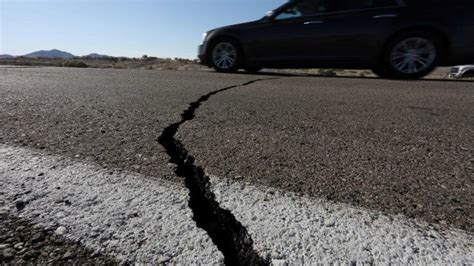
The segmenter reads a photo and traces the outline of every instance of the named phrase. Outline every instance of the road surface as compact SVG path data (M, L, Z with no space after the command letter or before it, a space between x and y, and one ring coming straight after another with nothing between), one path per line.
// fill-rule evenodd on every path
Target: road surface
M395 81L372 78L325 77L263 73L258 75L231 75L202 71L191 72L1 67L0 75L0 177L4 185L0 190L1 216L4 221L20 221L42 229L48 235L59 236L65 246L78 244L92 254L90 260L111 258L119 261L169 263L238 263L387 262L473 262L474 142L474 83L439 80ZM0 240L4 254L2 260L32 259L36 261L75 260L74 256L56 258L43 251L30 258L18 253L14 234Z

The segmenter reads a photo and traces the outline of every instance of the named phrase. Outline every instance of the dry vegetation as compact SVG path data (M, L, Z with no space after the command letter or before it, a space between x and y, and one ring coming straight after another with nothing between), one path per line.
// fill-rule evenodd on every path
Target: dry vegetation
M179 58L172 59L168 58L164 59L153 57L144 56L141 58L113 57L102 58L98 59L94 58L80 57L69 60L45 58L31 58L19 57L11 59L0 59L0 65L32 66L70 67L89 68L102 68L125 69L136 69L159 70L195 70L205 68L200 66L196 60L181 59Z
M0 65L33 66L71 67L90 68L134 69L155 70L207 70L207 67L199 65L198 60L193 60L177 58L164 58L149 57L145 55L141 58L111 57L96 59L98 58L78 57L71 60L43 58L31 58L19 57L11 59L0 59ZM281 69L277 70L263 70L270 72L303 74L307 74L331 77L339 76L354 77L377 77L369 70L356 70L334 69ZM446 79L450 68L443 68L439 68L427 77L433 79Z

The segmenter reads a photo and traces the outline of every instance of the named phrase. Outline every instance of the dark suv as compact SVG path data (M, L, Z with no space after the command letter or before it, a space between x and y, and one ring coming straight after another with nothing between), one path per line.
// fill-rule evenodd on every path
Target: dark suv
M212 67L221 72L234 72L242 68L254 73L264 67L269 68L336 68L371 69L380 77L411 79L423 77L440 65L460 65L474 63L474 0L295 0L287 3L273 11L263 18L257 21L218 28L204 34L203 42L199 49L199 58L202 64Z

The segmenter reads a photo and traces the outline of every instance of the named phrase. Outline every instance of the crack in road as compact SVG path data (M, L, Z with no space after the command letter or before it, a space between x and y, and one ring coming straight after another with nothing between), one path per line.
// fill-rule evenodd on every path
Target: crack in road
M181 126L186 122L194 119L196 110L198 110L202 103L208 101L210 97L219 93L235 88L244 87L257 82L277 78L269 78L265 79L257 79L238 85L229 86L209 93L200 97L197 101L190 103L188 108L181 115L182 119L178 122L170 125L164 129L158 141L166 150L167 154L171 157L170 162L177 165L175 172L178 176L185 178L185 184L189 191L190 198L189 205L193 212L193 218L197 226L205 230L219 250L223 253L226 265L267 265L270 263L260 256L255 250L253 246L253 241L247 230L235 217L230 211L222 208L216 200L214 194L211 190L211 183L209 178L201 167L194 165L195 158L186 150L184 146L175 136Z

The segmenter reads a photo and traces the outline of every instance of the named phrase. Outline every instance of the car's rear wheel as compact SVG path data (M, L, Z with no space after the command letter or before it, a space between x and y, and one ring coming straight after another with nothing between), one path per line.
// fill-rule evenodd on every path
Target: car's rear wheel
M373 71L378 75L383 77L401 79L416 79L427 75L436 67L442 52L441 43L437 37L431 33L421 32L409 32L398 36L389 42L384 52L381 64Z
M211 65L216 71L221 72L229 73L236 72L240 67L242 60L242 54L238 43L232 39L226 38L222 38L215 41L212 46L210 50L210 58Z

